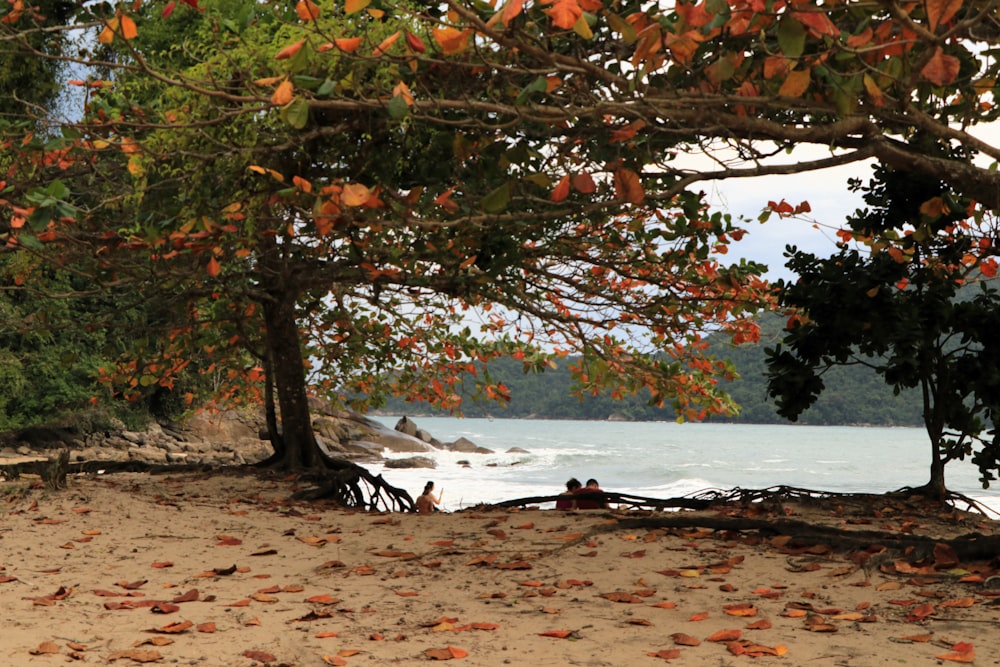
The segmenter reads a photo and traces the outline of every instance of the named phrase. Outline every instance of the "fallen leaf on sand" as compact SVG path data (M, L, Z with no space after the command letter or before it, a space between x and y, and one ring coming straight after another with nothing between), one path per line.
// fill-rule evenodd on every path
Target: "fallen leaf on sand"
M432 648L424 650L424 654L430 658L436 660L447 660L467 657L468 653L466 650L451 646L445 648L437 649Z
M267 663L274 662L277 658L271 654L262 651L254 650L246 650L241 655L246 658L260 662Z
M47 641L41 643L35 648L30 650L29 653L33 655L58 654L60 650L59 646L55 642Z
M567 630L552 630L539 633L539 636L554 638L564 639L569 637L573 635L573 631Z

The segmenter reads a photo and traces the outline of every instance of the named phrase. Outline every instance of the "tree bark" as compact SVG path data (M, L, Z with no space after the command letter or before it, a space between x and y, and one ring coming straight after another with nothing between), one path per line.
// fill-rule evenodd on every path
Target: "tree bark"
M313 430L306 386L305 367L295 309L295 298L273 295L264 304L267 352L273 375L269 380L273 382L281 422L280 439L282 451L275 450L280 455L276 465L288 469L317 469L323 467L325 458L320 450ZM277 434L272 433L272 442Z

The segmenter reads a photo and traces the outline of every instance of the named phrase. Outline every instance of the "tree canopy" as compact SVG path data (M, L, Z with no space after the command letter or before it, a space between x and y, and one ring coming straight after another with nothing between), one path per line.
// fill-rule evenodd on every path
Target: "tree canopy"
M833 366L856 364L873 368L895 391L918 388L924 425L931 443L931 476L927 489L940 496L946 492L944 468L949 461L970 457L979 466L983 487L988 487L1000 465L997 435L1000 416L1000 350L994 333L1000 322L1000 304L995 286L984 280L974 253L985 248L991 252L998 232L996 217L970 214L970 201L953 195L940 181L889 167L878 167L869 184L854 180L852 187L863 192L867 207L853 215L838 253L825 259L791 249L788 265L799 277L780 286L782 304L794 309L782 343L768 351L769 393L777 399L778 412L794 421L825 389L823 374Z
M728 216L706 208L700 189L710 181L806 171L870 160L944 183L972 207L990 211L1000 205L996 173L986 164L1000 153L974 129L996 119L992 95L998 65L991 48L1000 36L994 2L764 2L749 0L661 3L590 0L454 0L437 4L360 0L284 3L186 0L180 3L86 4L68 27L88 36L62 55L78 68L87 103L78 116L47 133L7 137L14 152L5 212L10 247L77 268L100 284L156 296L156 320L164 333L125 365L134 388L172 382L178 371L195 369L243 380L266 377L277 398L282 434L275 447L285 464L312 466L324 461L309 427L307 384L324 387L335 395L406 393L456 408L455 377L474 374L483 395L504 400L506 387L491 380L485 362L506 354L535 369L575 353L578 391L622 394L649 390L652 402L671 401L685 419L734 409L716 382L733 368L704 352L706 332L728 331L736 343L757 337L753 315L773 298L757 264L723 262L728 245L744 234ZM8 42L37 28L15 3L2 20ZM990 248L978 247L965 265L995 271ZM788 205L779 192L762 195L778 213L808 210L808 204ZM942 141L953 150L927 150Z

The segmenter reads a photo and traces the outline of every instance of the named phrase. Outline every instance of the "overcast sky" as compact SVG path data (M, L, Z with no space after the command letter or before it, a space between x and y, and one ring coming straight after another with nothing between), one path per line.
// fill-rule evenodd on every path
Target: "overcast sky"
M752 179L735 179L706 186L709 200L714 208L730 213L735 217L741 215L752 220L742 225L748 232L741 241L732 245L728 257L743 257L767 264L769 268L768 277L774 279L791 276L784 266L783 254L785 246L790 244L822 256L829 256L836 252L833 230L826 228L817 229L811 222L795 219L782 219L773 214L767 223L757 223L756 218L771 200L776 201L784 199L793 206L807 200L812 208L810 217L818 223L835 229L843 226L846 217L862 205L860 194L848 192L847 183L849 178L856 177L867 181L872 172L868 162L810 173L764 177Z

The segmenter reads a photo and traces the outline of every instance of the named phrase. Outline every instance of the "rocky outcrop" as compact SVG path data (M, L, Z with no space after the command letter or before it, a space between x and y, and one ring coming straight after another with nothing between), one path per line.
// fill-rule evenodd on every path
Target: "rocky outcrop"
M135 461L216 465L255 463L268 457L272 452L263 414L233 410L221 412L198 414L178 424L152 424L142 431L132 431L119 422L105 422L101 429L79 426L36 427L0 435L0 459L50 457L57 450L68 450L71 462L94 461ZM493 453L464 438L448 443L442 443L404 416L393 429L355 412L334 409L316 400L312 405L314 430L320 445L329 456L361 462L383 460L385 452L418 455L407 459L392 458L391 466L434 467L434 459L426 454L440 449L473 453Z

